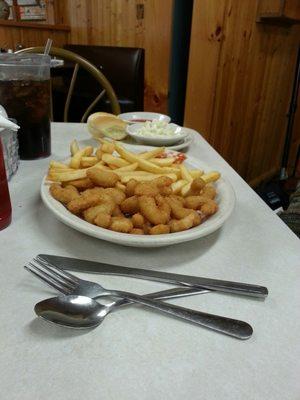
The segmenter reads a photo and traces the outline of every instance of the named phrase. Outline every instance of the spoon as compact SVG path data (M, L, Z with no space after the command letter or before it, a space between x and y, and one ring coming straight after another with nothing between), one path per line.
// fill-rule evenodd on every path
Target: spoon
M34 308L36 315L50 322L66 327L80 329L86 329L98 326L111 311L115 306L115 302L107 305L99 303L95 300L85 296L75 295L64 295L44 300L36 304ZM195 311L199 317L198 324L227 335L240 339L246 339L250 338L253 332L252 327L245 322L215 315ZM186 309L180 306L183 314ZM171 310L173 305L169 305Z

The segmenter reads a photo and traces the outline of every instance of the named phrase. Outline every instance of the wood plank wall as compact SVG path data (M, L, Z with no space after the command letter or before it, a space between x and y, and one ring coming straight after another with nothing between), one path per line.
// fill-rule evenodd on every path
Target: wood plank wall
M67 0L68 19L60 22L71 25L70 44L83 44L117 46L138 47L145 48L145 109L153 111L167 112L167 107L171 34L172 10L173 0Z
M49 37L51 37L53 41L53 45L57 47L63 46L68 40L68 32L64 31L45 29L41 29L14 27L0 26L0 47L7 49L15 49L17 45L21 44L23 47L27 47L44 45Z
M247 181L254 185L276 173L280 164L287 120L286 115L288 109L300 33L300 26L287 27L256 24L256 8L259 0L194 0L194 7L185 115L185 124L201 132L214 147ZM299 134L295 134L293 143L299 143ZM300 132L300 125L294 129Z

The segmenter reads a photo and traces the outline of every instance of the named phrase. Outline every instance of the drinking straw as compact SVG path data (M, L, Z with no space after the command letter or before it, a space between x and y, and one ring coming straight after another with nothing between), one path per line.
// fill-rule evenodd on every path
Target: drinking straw
M52 45L52 41L53 43L52 39L48 38L44 49L44 55L49 55L50 50Z

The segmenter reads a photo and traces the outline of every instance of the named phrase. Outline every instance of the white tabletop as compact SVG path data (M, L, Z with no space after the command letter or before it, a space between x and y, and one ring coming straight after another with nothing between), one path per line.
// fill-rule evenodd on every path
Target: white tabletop
M63 400L145 400L219 399L238 400L300 400L300 289L300 243L298 239L214 150L200 136L187 153L202 159L227 177L235 188L237 199L236 209L222 229L206 238L166 248L152 249L139 249L123 247L86 236L62 224L43 205L39 195L41 180L46 171L49 159L21 162L18 174L9 182L13 208L13 220L11 225L0 233L1 286L0 361L1 367L0 382L1 398L8 400L16 399L29 400L48 399ZM36 318L33 309L35 303L56 293L26 273L22 266L38 253L44 253L83 258L128 266L153 268L173 272L260 284L268 287L270 294L265 301L213 293L174 300L176 304L247 321L254 327L253 337L247 341L240 341L139 307L129 307L110 315L99 328L91 331L74 331L54 326ZM84 125L55 123L52 127L53 159L62 159L67 155L69 142L73 139L89 139ZM91 277L109 287L144 293L164 289L167 285L125 278L95 275Z

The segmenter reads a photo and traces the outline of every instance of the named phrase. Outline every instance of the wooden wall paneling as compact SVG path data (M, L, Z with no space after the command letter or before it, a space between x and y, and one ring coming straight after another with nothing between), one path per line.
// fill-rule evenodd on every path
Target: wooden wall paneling
M68 0L69 22L71 28L70 43L75 44L139 47L145 48L145 109L155 111L167 112L168 88L172 14L173 0L123 0ZM138 14L144 18L137 18L137 7L144 8L144 13Z
M209 0L207 1L195 1L194 5L193 14L190 51L190 56L187 85L187 94L185 110L185 125L198 128L205 138L208 138L210 133L215 96L215 92L217 79L218 65L220 50L223 38L223 23L226 2L217 0Z
M269 39L268 48L264 50L263 54L267 61L268 69L265 73L264 82L262 90L264 94L260 107L263 111L263 116L254 133L254 138L249 160L249 166L246 176L250 183L254 183L259 181L261 176L265 179L278 172L280 167L286 131L287 121L287 114L290 101L297 50L297 46L299 34L299 27L288 28L266 26L258 28L259 35L267 35Z
M148 0L145 4L145 31L144 35L145 61L145 110L161 112L167 112L168 101L169 73L169 67L171 43L172 12L173 4L173 0L164 0L163 2L156 0Z
M253 39L252 24L255 19L256 11L252 1L238 3L232 0L227 2L224 23L224 38L222 46L220 50L220 57L216 90L216 99L213 114L213 120L209 139L213 145L230 163L235 168L244 176L247 170L249 150L253 139L253 131L255 128L255 112L257 112L255 105L257 94L256 90L260 90L261 86L261 76L251 69L251 65L257 63L258 68L265 60L253 60L254 54L252 43ZM248 125L244 124L247 120Z
M36 46L40 46L45 44L48 38L52 38L53 42L53 46L60 47L67 43L68 37L68 32L64 31L56 31L47 29L31 28L9 27L0 25L0 46L4 48L16 49L16 45L20 44L25 47Z
M258 15L272 14L281 15L283 11L284 5L284 0L259 0L257 9L258 11Z
M223 33L221 44L213 58L208 56L207 63L210 67L206 70L201 64L201 59L195 55L201 54L201 50L193 51L193 46L202 46L200 28L192 38L189 71L189 81L187 93L185 124L201 132L206 128L205 137L238 172L250 183L255 184L277 172L280 165L287 121L286 116L289 103L299 36L299 26L285 27L256 24L256 8L253 0L244 0L240 3L233 0L223 0L217 5L225 7L224 18L222 24ZM200 96L207 99L212 106L211 110L199 101ZM195 0L195 7L200 4L204 8L206 2L212 4L209 0ZM215 78L215 87L202 82L213 82ZM196 73L201 70L201 76ZM210 100L213 95L214 101Z

